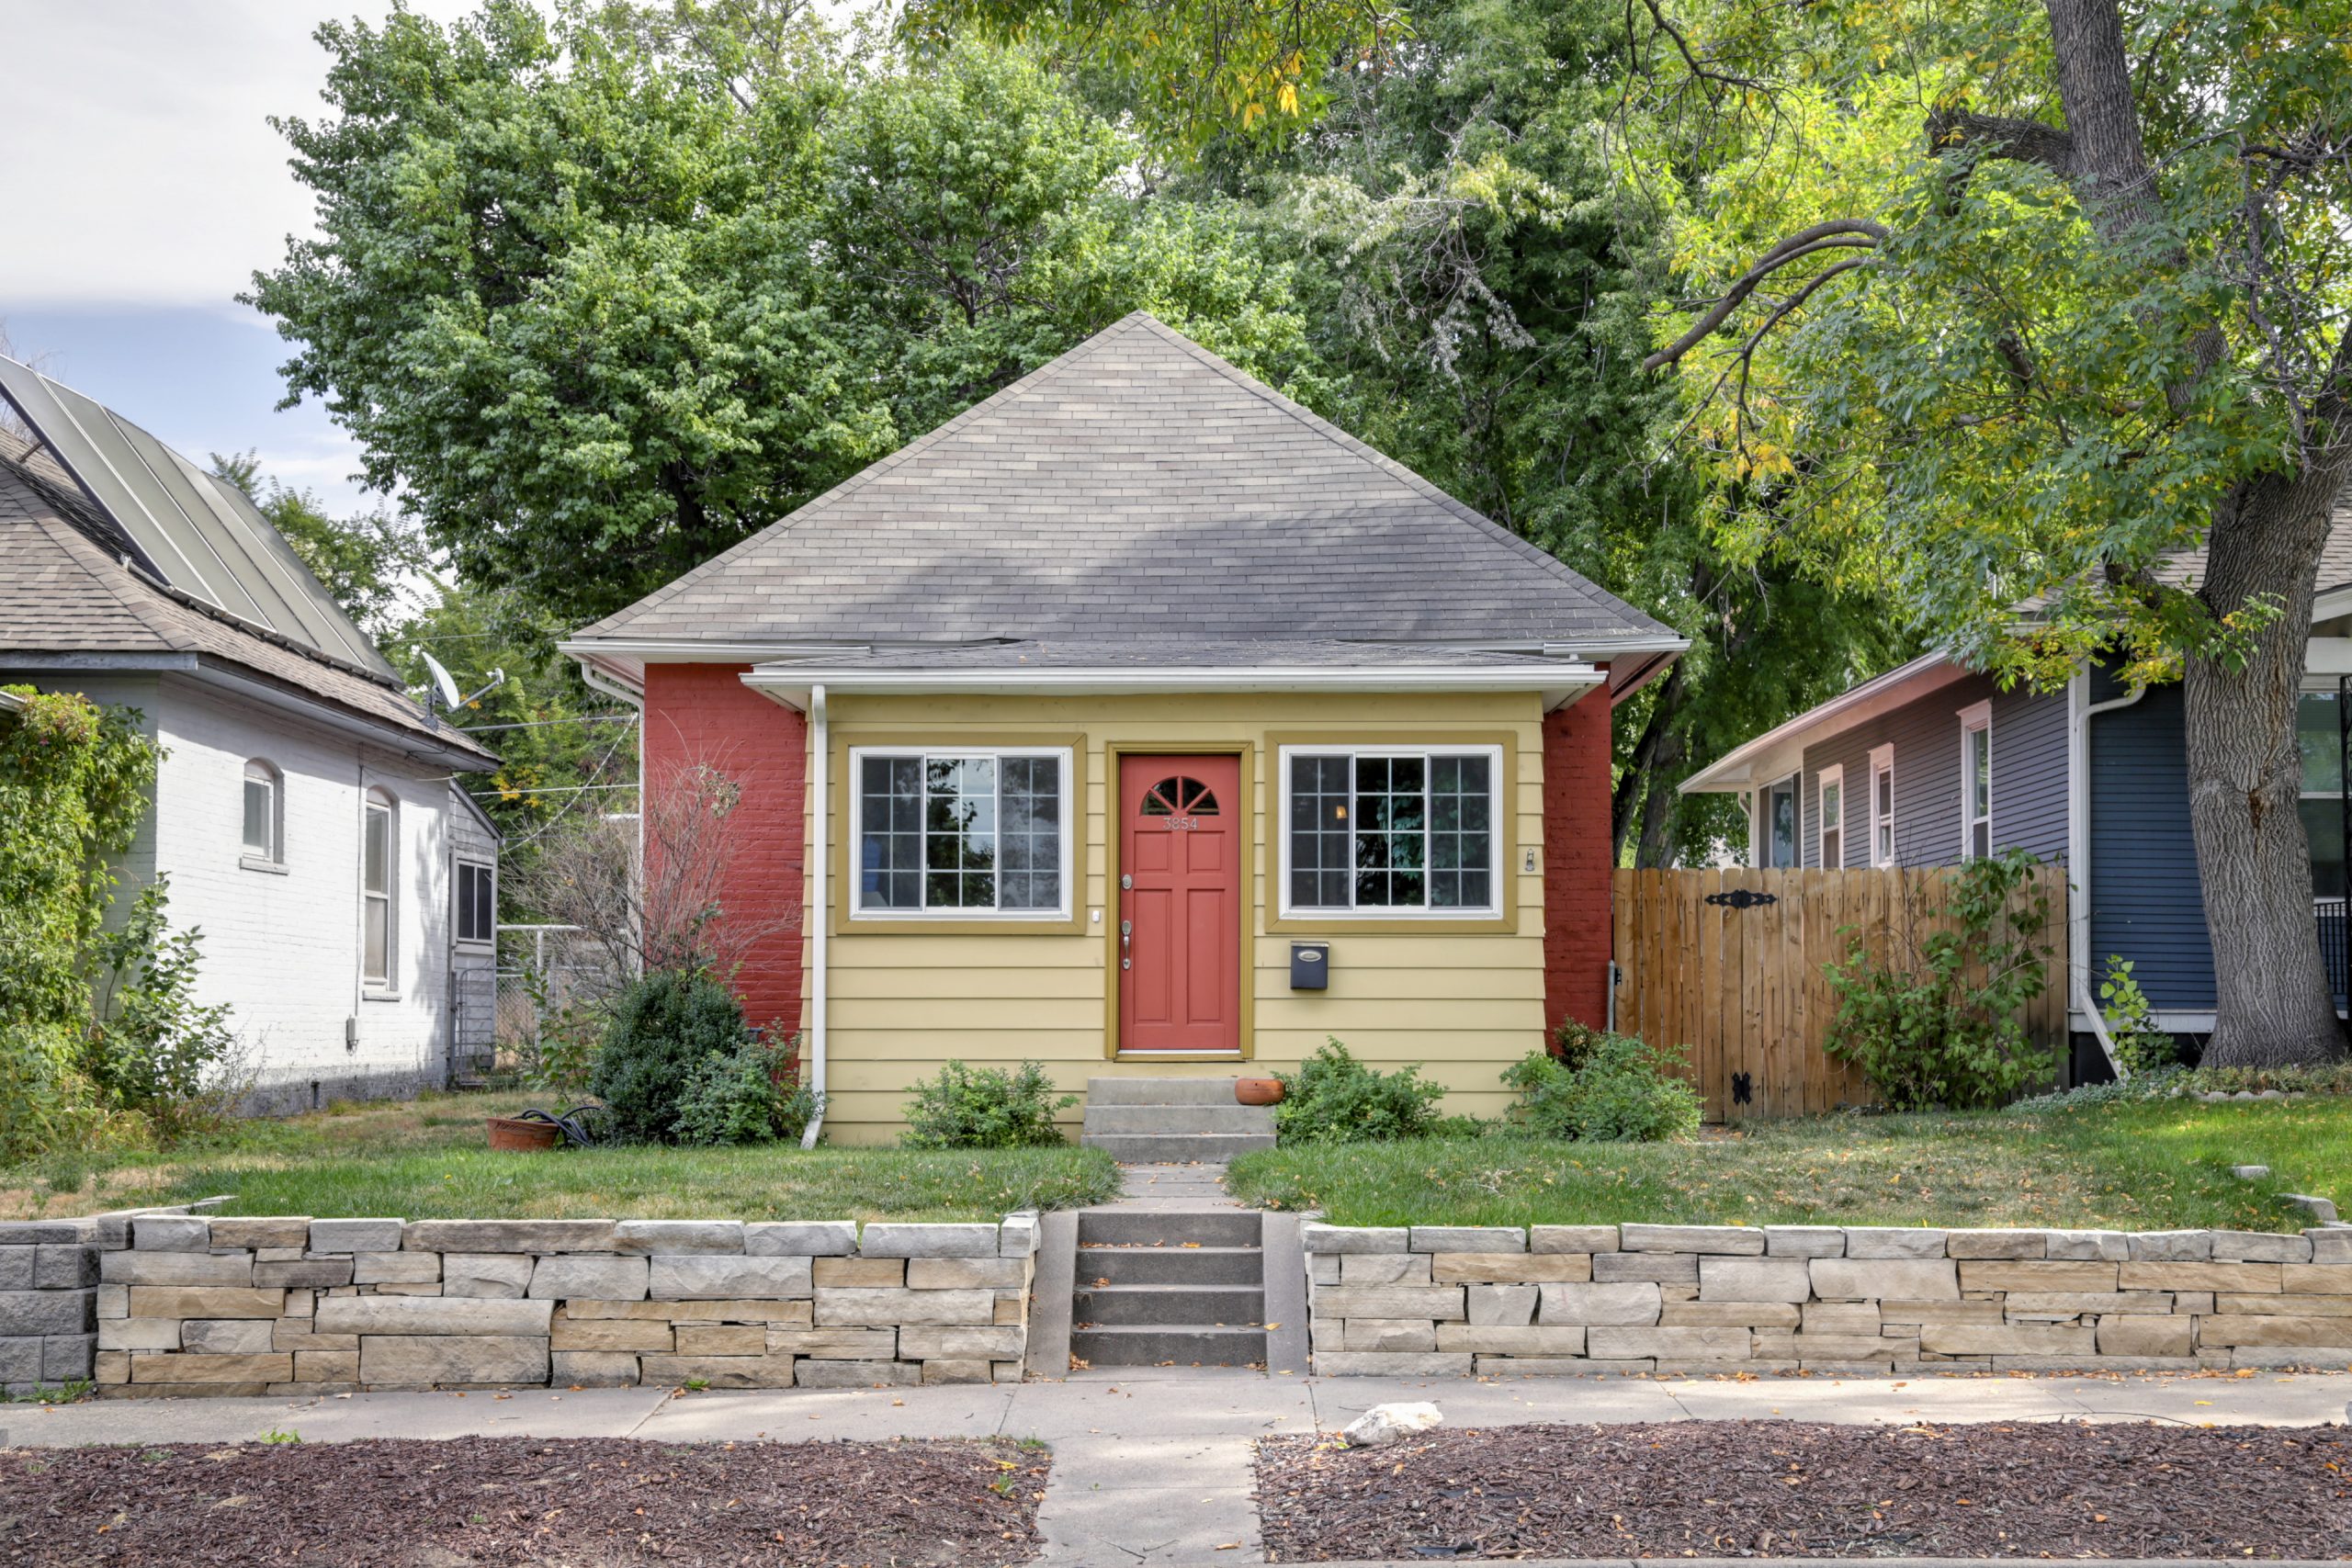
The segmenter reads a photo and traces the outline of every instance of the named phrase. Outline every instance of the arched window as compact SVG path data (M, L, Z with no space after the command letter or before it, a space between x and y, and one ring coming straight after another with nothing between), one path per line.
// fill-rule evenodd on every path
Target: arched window
M369 789L364 803L361 892L362 897L363 980L368 987L385 991L392 987L396 965L396 872L399 857L397 803L391 794L381 789Z
M248 760L243 770L243 851L246 860L276 866L283 863L283 776L279 770L264 759Z

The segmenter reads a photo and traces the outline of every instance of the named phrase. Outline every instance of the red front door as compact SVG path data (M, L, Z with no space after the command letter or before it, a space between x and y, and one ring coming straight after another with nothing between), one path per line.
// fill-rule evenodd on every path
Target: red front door
M1238 759L1231 756L1122 757L1119 784L1121 847L1120 1048L1124 1051L1238 1051L1239 860L1245 826L1239 817Z

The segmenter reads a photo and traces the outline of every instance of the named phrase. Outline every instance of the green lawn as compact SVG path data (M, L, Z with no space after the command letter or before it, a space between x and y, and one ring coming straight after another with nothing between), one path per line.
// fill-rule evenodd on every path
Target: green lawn
M710 1217L767 1219L993 1220L1014 1209L1067 1207L1104 1201L1118 1190L1117 1168L1102 1152L1074 1147L1002 1152L918 1153L885 1148L823 1148L805 1154L793 1145L727 1149L621 1148L529 1154L492 1153L484 1146L483 1119L526 1103L514 1094L484 1093L337 1107L326 1113L238 1123L220 1135L162 1156L59 1156L0 1176L0 1219L66 1215L229 1194L225 1213L406 1217Z
M1377 1145L1296 1146L1241 1157L1229 1168L1228 1184L1244 1198L1277 1208L1320 1208L1339 1224L1592 1223L1813 1223L2143 1229L2212 1227L2293 1231L2308 1222L2276 1201L2284 1190L2331 1196L2352 1212L2352 1099L2317 1096L2295 1100L2216 1104L2175 1100L2027 1113L1839 1117L1777 1123L1669 1145L1585 1145L1510 1136ZM2273 1179L2246 1184L2228 1175L2231 1164L2268 1164Z

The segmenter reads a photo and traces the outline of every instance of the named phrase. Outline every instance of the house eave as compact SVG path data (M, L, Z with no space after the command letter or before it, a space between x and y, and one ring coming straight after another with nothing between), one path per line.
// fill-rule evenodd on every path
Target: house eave
M1755 770L1789 742L1801 737L1812 739L1826 739L1964 677L1967 671L1943 652L1930 652L1883 674L1862 682L1737 747L1679 785L1681 794L1735 793L1750 789L1764 780Z
M805 712L813 688L822 686L830 695L967 694L972 695L1134 695L1200 693L1538 694L1547 712L1601 686L1605 672L1582 661L1563 661L1555 668L1284 667L1007 670L875 670L801 664L755 667L741 677L744 684L786 705Z

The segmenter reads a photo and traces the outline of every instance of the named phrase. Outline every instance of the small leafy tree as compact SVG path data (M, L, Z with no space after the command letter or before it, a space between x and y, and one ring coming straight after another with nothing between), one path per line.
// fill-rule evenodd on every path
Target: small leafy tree
M748 1037L730 1054L712 1053L689 1072L679 1103L673 1132L679 1144L705 1145L747 1145L797 1139L821 1109L822 1099L793 1077L797 1038L782 1036L772 1026L769 1039L783 1039L781 1045Z
M84 1068L111 1108L141 1113L166 1142L218 1122L227 1114L239 1086L227 1071L236 1044L226 1004L199 1005L194 998L202 934L196 928L174 931L167 919L168 879L160 876L141 892L121 927L100 933L90 945L91 970L96 977L82 1057Z
M2154 1026L2152 1002L2137 981L2132 962L2112 953L2098 993L2122 1077L2129 1077L2177 1063L2178 1045L2172 1035Z
M1291 1143L1383 1142L1433 1135L1444 1120L1435 1109L1445 1089L1420 1077L1417 1066L1385 1074L1362 1063L1335 1037L1327 1042L1294 1073L1275 1075L1285 1092L1273 1110L1278 1137Z
M918 1149L1010 1148L1058 1145L1065 1141L1055 1122L1055 1112L1078 1104L1077 1095L1054 1096L1052 1083L1042 1063L1024 1060L1016 1071L970 1067L959 1060L949 1060L934 1078L919 1081L904 1107L909 1130L899 1139L903 1146Z
M1825 964L1825 972L1840 1002L1825 1047L1832 1058L1859 1066L1895 1109L1984 1107L2007 1100L2051 1072L2051 1055L2030 1043L2018 1015L2047 985L2049 897L2032 876L2038 862L2019 849L1972 862L1946 879L1923 886L1941 888L1948 925L1923 906L1929 894L1913 889L1889 938L1895 950L1884 963L1870 953L1860 933L1853 934L1846 962Z
M622 1142L655 1144L675 1141L681 1108L696 1072L708 1056L732 1059L750 1038L737 998L729 987L705 970L656 970L633 983L618 996L591 1077L591 1090L609 1108L613 1134Z

